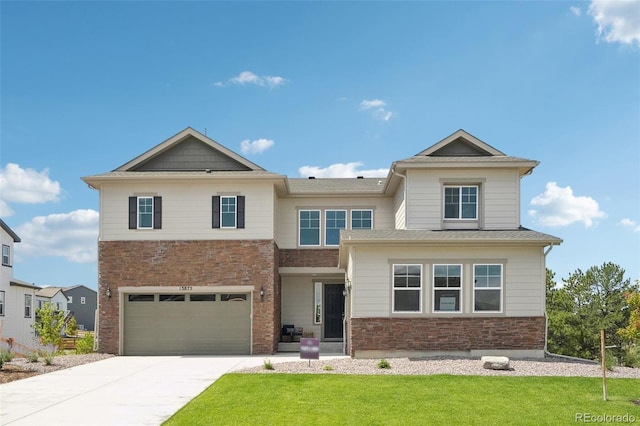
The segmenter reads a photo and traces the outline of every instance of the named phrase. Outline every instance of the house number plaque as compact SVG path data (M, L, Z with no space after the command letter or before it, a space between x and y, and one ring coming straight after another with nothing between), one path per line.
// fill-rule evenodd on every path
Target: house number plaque
M191 286L180 286L179 289L179 291L189 291L193 290L193 287Z

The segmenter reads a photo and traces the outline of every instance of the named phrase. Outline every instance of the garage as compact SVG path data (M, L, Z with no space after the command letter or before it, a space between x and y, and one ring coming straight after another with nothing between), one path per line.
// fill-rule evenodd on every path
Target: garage
M251 297L249 293L205 293L193 294L171 293L139 294L124 294L123 355L217 355L250 354L251 348Z

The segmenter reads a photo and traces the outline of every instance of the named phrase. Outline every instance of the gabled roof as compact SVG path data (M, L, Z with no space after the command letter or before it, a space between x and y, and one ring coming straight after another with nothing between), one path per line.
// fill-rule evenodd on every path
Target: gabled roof
M23 281L14 278L10 280L10 286L15 286L29 288L31 289L38 290L42 288L34 284Z
M415 156L505 156L505 154L479 139L462 129L460 129L433 145L417 154Z
M47 298L53 298L58 292L62 292L63 295L66 299L66 296L63 291L61 287L45 287L43 288L42 288L36 292L36 296Z
M190 127L187 128L114 170L115 171L182 171L205 170L215 171L242 170L252 171L264 169ZM172 151L175 155L170 161L164 161Z
M90 291L90 292L97 293L96 290L94 290L84 285L74 285L76 286L71 286L62 288L63 292L66 292L74 290L83 288Z
M14 242L18 243L22 241L21 240L19 236L1 219L0 220L0 227L12 238Z

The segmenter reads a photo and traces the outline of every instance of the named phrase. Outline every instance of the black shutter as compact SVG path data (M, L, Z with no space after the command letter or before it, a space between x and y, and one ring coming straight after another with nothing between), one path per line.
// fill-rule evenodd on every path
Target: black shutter
M220 228L220 205L221 197L219 196L213 196L212 199L212 228Z
M245 228L245 196L237 196L237 228Z
M136 229L137 227L137 197L129 197L129 229Z
M158 196L154 196L153 199L154 204L153 221L153 228L156 229L162 229L162 197Z

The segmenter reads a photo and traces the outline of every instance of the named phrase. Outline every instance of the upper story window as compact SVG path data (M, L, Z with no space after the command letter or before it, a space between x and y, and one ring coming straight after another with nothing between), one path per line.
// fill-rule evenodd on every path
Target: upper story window
M129 229L161 229L162 205L162 197L156 196L135 196L133 197L129 197Z
M340 235L340 230L346 229L346 217L347 213L346 210L325 210L325 245L330 246L335 246L339 245Z
M67 302L68 304L72 304L73 302L73 296L68 296L68 300Z
M229 228L227 229L241 228L245 228L245 196L237 195L232 196L213 196L212 200L213 219L212 228Z
M320 210L299 210L299 246L320 246Z
M26 296L25 294L25 308L24 310L25 314L25 318L31 318L32 316L32 295L27 294Z
M478 186L444 186L444 219L469 219L473 220L478 218Z
M393 312L421 312L422 288L422 265L416 264L393 264Z
M86 299L85 297L81 297L80 303L83 305L86 303Z
M11 266L10 246L8 245L4 245L3 243L2 248L2 265L5 266Z
M453 264L449 265L443 264L439 265L437 264L433 266L434 273L433 276L433 286L434 312L461 312L461 301L462 265L458 264Z
M369 210L351 210L351 229L373 229L373 210L367 209Z
M502 265L498 264L475 264L474 269L474 312L501 312L502 308Z

